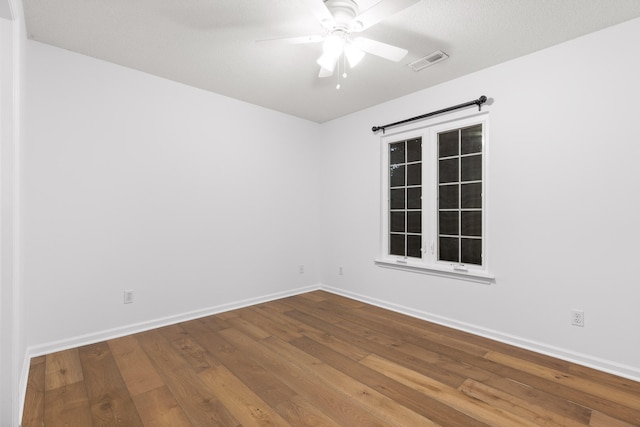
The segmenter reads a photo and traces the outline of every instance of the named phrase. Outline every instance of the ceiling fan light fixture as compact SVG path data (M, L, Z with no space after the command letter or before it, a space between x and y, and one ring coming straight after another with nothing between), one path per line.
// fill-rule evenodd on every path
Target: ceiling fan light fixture
M322 68L331 73L333 73L338 59L340 55L340 52L336 55L329 53L325 52L318 58L317 63Z
M347 44L344 49L344 52L350 67L353 68L364 58L365 54L363 51L357 48L351 44Z
M333 33L328 35L324 41L323 46L323 53L337 57L341 54L344 48L345 44L345 38L340 34Z

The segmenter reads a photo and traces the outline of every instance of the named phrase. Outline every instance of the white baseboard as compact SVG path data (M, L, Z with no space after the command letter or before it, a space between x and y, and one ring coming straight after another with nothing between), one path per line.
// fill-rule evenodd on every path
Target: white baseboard
M55 352L87 345L170 325L233 310L270 301L296 295L321 289L321 285L311 285L291 290L269 294L257 297L223 304L202 309L138 323L121 327L105 330L99 332L87 334L34 346L27 348L28 359Z
M30 361L31 357L27 354L25 354L19 378L19 384L18 409L18 416L17 425L20 427L23 415L25 399L26 399L26 393L28 381L28 377L30 366ZM15 417L14 420L15 423Z
M598 370L640 382L640 369L584 354L578 353L565 349L507 334L494 330L436 315L385 301L380 300L337 288L321 285L321 289L330 292L406 315L466 332L536 352Z

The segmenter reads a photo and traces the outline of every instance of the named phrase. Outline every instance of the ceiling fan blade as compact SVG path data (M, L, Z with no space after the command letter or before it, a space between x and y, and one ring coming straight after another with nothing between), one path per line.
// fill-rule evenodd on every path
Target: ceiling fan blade
M409 7L419 2L421 0L382 0L356 17L353 22L361 24L353 25L354 30L361 31L370 27L378 23L384 19L393 15L400 11Z
M311 12L322 25L326 27L334 25L334 19L331 13L325 4L323 0L302 0L304 2Z
M355 38L352 43L355 47L367 53L378 56L391 61L398 62L404 58L408 52L407 50L363 37Z
M310 36L288 37L282 38L268 39L256 40L256 43L267 44L297 44L318 43L323 41L324 36L320 35L308 35Z

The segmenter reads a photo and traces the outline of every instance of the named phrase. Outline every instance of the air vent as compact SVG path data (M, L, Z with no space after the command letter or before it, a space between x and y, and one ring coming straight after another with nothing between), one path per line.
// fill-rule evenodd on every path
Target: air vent
M445 53L439 50L428 55L407 65L410 67L416 72L435 64L444 60L450 57Z

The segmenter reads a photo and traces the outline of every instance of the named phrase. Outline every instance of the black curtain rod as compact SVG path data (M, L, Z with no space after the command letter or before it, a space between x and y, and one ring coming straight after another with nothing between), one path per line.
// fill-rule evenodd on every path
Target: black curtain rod
M481 106L487 101L487 97L483 95L479 98L475 100L443 109L435 111L425 114L407 119L400 121L388 124L381 126L375 126L371 128L374 133L381 130L385 133L386 128L422 119L432 116L456 110L468 107L473 105L477 105L479 110L481 110Z

